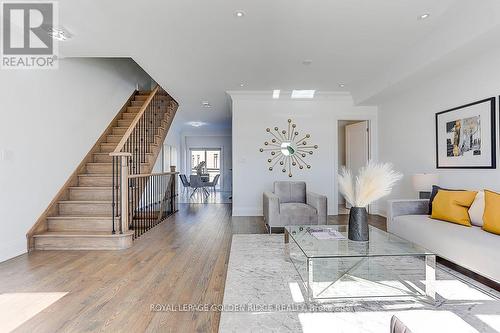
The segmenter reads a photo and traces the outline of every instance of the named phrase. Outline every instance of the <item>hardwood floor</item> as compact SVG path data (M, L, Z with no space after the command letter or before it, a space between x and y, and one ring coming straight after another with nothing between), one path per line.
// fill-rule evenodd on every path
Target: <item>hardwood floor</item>
M181 304L222 304L232 233L266 233L262 217L231 217L231 206L226 204L181 204L179 212L138 239L132 248L120 251L37 251L0 263L0 295L14 295L18 293L36 298L53 298L42 311L36 310L29 319L17 327L16 332L93 332L97 331L116 332L217 332L220 312L154 312L150 310L152 304L174 305ZM0 306L8 307L12 315L9 321L21 323L26 316L25 305L20 301L8 303L0 300ZM330 223L346 223L347 216L330 217ZM370 222L381 225L383 218L371 217Z

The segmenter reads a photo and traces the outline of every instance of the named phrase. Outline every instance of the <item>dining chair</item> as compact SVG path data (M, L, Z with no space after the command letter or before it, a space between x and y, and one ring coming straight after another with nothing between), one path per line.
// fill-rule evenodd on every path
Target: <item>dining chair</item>
M193 191L190 197L192 197L198 190L202 190L206 196L207 194L208 196L208 191L205 189L206 183L201 180L201 176L197 175L190 175L190 187L193 188Z
M181 180L181 182L183 186L183 191L188 190L190 187L191 186L189 180L188 182L187 178L185 174L180 174L179 176Z
M212 182L208 182L206 186L212 188L215 194L216 192L216 187L218 183L220 176L220 174L216 174Z

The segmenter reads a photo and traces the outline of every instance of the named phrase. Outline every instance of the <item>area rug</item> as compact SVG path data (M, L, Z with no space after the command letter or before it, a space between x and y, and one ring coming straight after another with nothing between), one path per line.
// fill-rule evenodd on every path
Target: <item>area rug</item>
M283 235L233 235L219 328L221 332L389 332L391 316L396 315L401 318L405 318L412 324L413 332L500 332L500 293L439 264L436 267L436 301L433 305L423 300L412 298L390 299L348 300L320 303L305 303L301 279L286 253ZM350 290L358 290L360 281L343 281L342 289L348 294ZM415 275L414 281L406 275L405 280L410 284L417 286L423 283L421 276Z

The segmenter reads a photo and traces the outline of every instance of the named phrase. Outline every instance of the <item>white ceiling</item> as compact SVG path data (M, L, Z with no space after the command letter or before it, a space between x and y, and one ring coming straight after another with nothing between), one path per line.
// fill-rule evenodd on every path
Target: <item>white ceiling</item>
M398 83L451 53L467 47L474 39L487 35L499 42L497 31L500 23L500 1L496 0L223 0L153 0L149 1L73 0L59 3L60 23L75 35L73 39L60 45L62 56L132 57L180 103L179 122L199 121L208 123L210 128L222 128L230 126L230 105L226 90L314 89L324 91L347 90L358 103L370 103L394 88ZM205 100L210 101L212 109L202 108L200 103ZM432 14L427 20L416 20L424 12ZM237 9L246 13L242 19L235 16ZM313 60L311 65L301 64L305 60ZM345 88L339 89L339 82L346 83Z

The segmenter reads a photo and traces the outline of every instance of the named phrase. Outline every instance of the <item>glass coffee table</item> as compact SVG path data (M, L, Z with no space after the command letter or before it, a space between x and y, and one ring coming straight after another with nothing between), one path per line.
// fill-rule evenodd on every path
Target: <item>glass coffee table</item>
M371 226L369 228L369 242L356 242L347 239L347 225L305 226L285 226L285 236L286 250L302 280L306 298L310 301L332 300L341 299L403 297L418 297L433 303L435 299L435 267L436 263L435 254L415 244Z

